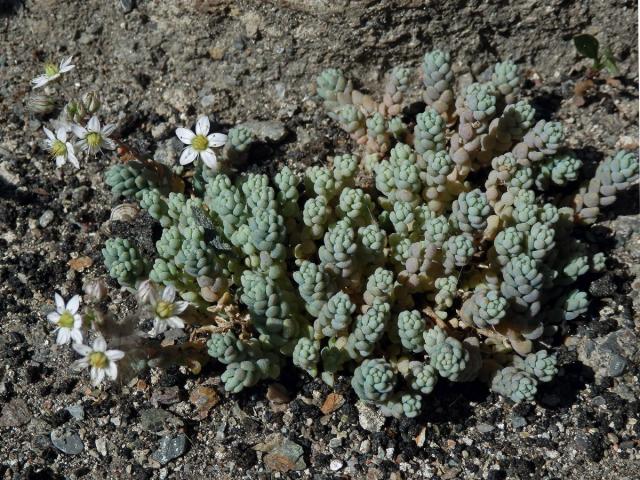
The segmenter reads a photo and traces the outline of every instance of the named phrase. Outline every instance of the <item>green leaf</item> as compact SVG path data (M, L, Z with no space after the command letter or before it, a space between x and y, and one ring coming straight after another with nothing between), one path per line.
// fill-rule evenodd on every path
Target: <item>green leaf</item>
M599 43L597 39L591 35L587 34L581 34L574 37L573 40L577 51L582 55L597 61L598 57Z
M620 73L615 60L610 49L607 47L605 47L600 58L600 63L612 76L616 76Z

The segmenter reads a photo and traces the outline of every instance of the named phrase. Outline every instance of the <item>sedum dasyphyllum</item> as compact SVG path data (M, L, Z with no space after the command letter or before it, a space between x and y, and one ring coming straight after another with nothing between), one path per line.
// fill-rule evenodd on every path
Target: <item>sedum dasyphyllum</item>
M281 165L276 176L244 172L239 167L251 158L252 135L244 126L232 129L216 163L187 152L194 165L194 175L177 186L138 160L113 166L106 177L115 195L138 201L160 226L155 258L145 258L133 239L110 239L103 252L112 277L131 289L144 280L171 287L205 319L221 305L234 304L245 316L244 323L227 322L215 328L208 342L209 354L227 367L221 378L231 393L278 376L288 357L302 370L331 384L340 373L352 374L352 386L362 401L378 405L385 414L416 416L437 382L485 381L496 392L517 402L534 398L539 383L552 380L557 371L555 354L539 348L588 309L588 296L580 290L580 276L603 269L604 258L574 233L595 221L598 215L638 178L637 154L620 150L602 162L592 180L584 179L581 162L565 145L566 128L557 121L537 120L534 108L519 96L522 81L518 66L509 61L498 63L487 81L457 89L448 52L434 51L426 53L420 72L424 86L425 110L412 117L404 102L415 92L410 69L392 69L380 101L355 89L352 82L338 69L325 70L317 79L317 93L329 116L355 140L351 151L339 151L322 166L313 166L300 173Z

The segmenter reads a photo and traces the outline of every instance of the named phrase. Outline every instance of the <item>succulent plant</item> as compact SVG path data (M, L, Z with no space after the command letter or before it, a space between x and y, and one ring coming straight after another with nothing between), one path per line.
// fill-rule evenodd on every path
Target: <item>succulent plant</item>
M588 310L589 296L574 285L582 275L603 270L605 258L573 231L589 224L638 178L638 161L635 153L620 151L600 163L592 180L583 180L582 162L564 146L565 129L559 121L534 121L535 108L517 98L521 82L519 67L509 61L495 65L489 83L471 83L455 98L450 54L437 50L426 54L421 68L426 108L414 117L402 102L411 87L411 70L401 67L388 72L382 102L356 90L342 70L327 69L317 78L317 91L328 114L356 141L352 152L338 154L298 175L293 168L279 166L275 175L242 172L238 166L250 156L253 136L244 126L231 128L218 169L208 169L197 159L195 176L178 185L173 174L135 160L112 167L105 176L115 196L136 199L158 225L155 259L144 258L134 239L108 239L102 254L111 276L130 290L148 276L153 282L171 286L203 316L231 304L246 316L241 329L226 319L207 342L209 355L226 367L221 379L229 392L236 392L269 378L277 378L288 356L295 366L333 385L339 372L353 373L351 384L361 400L377 405L385 415L416 417L439 378L457 382L491 378L492 390L516 402L533 400L539 383L551 381L557 371L555 354L535 348L537 341L560 330L559 324L575 320ZM574 181L579 187L575 196L566 191Z

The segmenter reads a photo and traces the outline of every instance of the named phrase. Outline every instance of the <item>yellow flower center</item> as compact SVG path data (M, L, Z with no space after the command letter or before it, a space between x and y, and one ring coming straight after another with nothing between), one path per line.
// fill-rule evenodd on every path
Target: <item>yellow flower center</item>
M98 132L91 132L86 135L86 140L89 147L96 148L100 146L102 141L102 137L100 133Z
M203 135L196 135L193 139L191 145L196 151L203 151L207 149L209 145L209 143L207 137Z
M68 311L66 309L61 315L58 321L58 325L63 328L72 328L74 324L74 318L72 314Z
M173 311L173 304L162 300L161 299L156 306L156 314L161 318L166 318L172 315Z
M109 363L109 359L104 352L92 352L89 356L89 364L93 367L103 369L107 367Z
M60 140L55 140L52 144L50 149L52 156L57 157L66 155L67 149L66 144Z
M59 73L59 69L58 66L52 63L48 63L46 64L45 65L45 75L48 77L52 77Z

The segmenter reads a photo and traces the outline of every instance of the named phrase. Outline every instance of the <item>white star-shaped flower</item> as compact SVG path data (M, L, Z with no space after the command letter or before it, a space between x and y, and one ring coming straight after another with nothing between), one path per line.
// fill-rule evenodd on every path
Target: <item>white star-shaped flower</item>
M91 154L95 154L99 152L103 149L114 150L116 146L115 142L108 137L115 130L116 124L108 124L101 128L99 119L94 115L87 124L86 128L76 124L71 126L73 132L79 140L77 145L82 151L86 151Z
M77 313L79 308L80 300L80 295L74 295L66 304L63 298L56 292L55 297L56 310L47 315L47 320L57 326L53 333L57 332L56 343L60 345L67 344L71 339L76 343L82 343L83 339L81 328L82 326L82 319L81 315Z
M186 165L191 163L199 156L207 166L212 169L216 169L217 163L217 158L213 148L221 147L225 145L227 139L227 135L220 133L215 133L209 134L210 124L209 120L206 116L202 116L197 120L195 132L185 128L176 128L176 136L187 146L183 151L180 157L179 164Z
M184 328L184 322L179 315L183 313L190 304L185 301L175 301L176 291L174 287L169 285L165 287L160 296L158 290L149 280L141 283L138 289L138 298L149 307L150 313L154 315L153 329L149 333L154 336L164 332L169 328Z
M90 375L93 386L97 386L103 381L106 376L113 380L117 378L118 371L116 362L124 357L124 352L120 350L107 350L107 344L103 337L99 336L94 341L92 346L81 344L74 344L73 347L83 357L73 363L72 367L77 370L90 368Z
M48 138L45 141L50 154L56 161L56 166L60 167L66 163L67 161L77 168L79 168L79 163L75 154L74 147L71 143L67 141L67 130L64 128L58 128L54 134L52 131L45 127L43 127L45 133Z
M33 88L39 88L56 79L63 73L67 72L73 69L76 66L71 64L72 58L70 55L69 57L63 58L59 65L55 65L54 63L49 63L45 64L45 73L36 77L32 80Z

